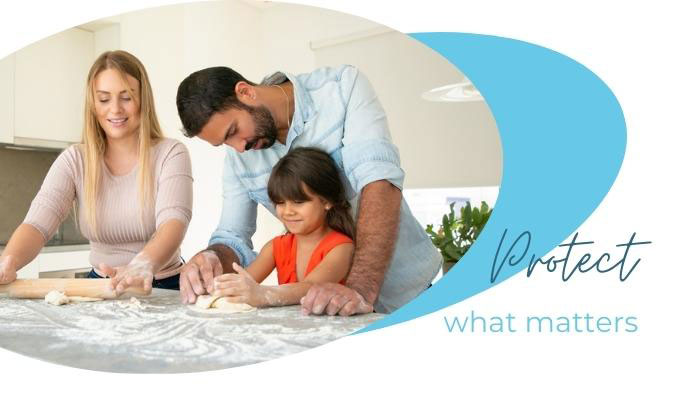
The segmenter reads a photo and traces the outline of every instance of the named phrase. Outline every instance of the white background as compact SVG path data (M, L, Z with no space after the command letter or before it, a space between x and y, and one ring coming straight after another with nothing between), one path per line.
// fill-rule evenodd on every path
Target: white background
M3 398L32 397L112 399L130 397L282 397L329 398L422 397L449 394L461 397L502 398L512 396L547 398L628 398L642 395L646 398L697 398L698 346L694 340L698 326L696 313L698 272L696 223L700 220L694 187L697 183L698 79L697 13L678 1L665 6L587 2L573 6L552 2L481 2L477 4L434 0L414 4L376 1L339 1L307 2L362 16L404 32L455 31L489 34L523 40L556 50L584 64L608 84L622 105L628 129L627 153L618 180L598 209L579 230L583 239L596 240L595 252L612 251L635 230L639 239L653 241L632 254L643 259L625 284L610 275L579 275L564 285L555 274L536 273L531 279L521 274L493 289L447 309L395 327L348 338L306 352L267 363L216 372L169 376L107 374L56 366L0 350L0 383ZM0 18L0 57L47 35L93 19L169 2L150 0L112 2L78 1L24 1L4 5ZM529 314L567 315L588 312L601 316L636 315L640 329L636 334L487 334L446 334L442 315L466 315L473 309L482 315ZM38 112L60 99L43 99L37 105Z

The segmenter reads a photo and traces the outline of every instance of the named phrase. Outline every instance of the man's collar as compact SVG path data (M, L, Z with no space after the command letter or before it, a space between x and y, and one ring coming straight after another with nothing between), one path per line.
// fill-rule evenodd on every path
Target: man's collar
M312 99L308 92L293 74L279 71L265 77L260 84L265 85L271 85L280 84L288 80L292 83L294 91L294 109L295 109L290 128L287 135L286 141L288 149L293 139L303 132L303 127L305 123L314 117L316 113L316 109Z

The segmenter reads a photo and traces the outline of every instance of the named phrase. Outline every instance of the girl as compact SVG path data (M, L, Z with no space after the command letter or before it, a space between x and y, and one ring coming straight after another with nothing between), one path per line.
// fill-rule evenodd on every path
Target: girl
M151 87L144 67L136 57L124 51L112 51L101 54L89 71L86 89L83 134L82 142L63 151L52 165L23 222L14 232L0 258L0 284L9 283L16 279L16 272L36 257L46 241L51 238L74 204L76 205L80 231L90 242L90 262L103 275L112 277L112 285L119 294L129 286L138 285L150 292L151 286L178 289L180 266L179 247L191 218L192 196L192 180L190 159L186 148L179 141L164 138L157 119ZM99 278L104 277L93 270L88 277Z
M265 245L256 259L245 269L236 264L232 265L237 274L223 274L215 279L213 296L231 296L230 302L246 303L258 307L299 304L301 299L315 282L343 282L350 268L354 247L352 241L354 231L350 208L339 173L331 157L321 150L301 147L292 150L279 161L272 170L268 184L268 196L276 206L277 215L288 231L285 235L276 237ZM259 284L276 268L279 286L263 286Z

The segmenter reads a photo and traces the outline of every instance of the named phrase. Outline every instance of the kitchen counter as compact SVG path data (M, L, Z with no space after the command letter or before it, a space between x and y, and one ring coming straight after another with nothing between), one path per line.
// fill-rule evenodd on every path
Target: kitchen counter
M116 372L163 373L205 371L245 365L273 359L322 345L358 330L384 316L378 313L349 317L301 316L300 306L266 308L239 314L205 314L182 305L177 291L154 289L151 296L140 299L141 305L132 305L127 299L53 306L41 300L12 299L0 296L0 347L22 354L58 364L87 369Z
M66 252L85 251L90 251L90 244L78 244L76 245L58 245L44 246L40 252L41 254L52 253ZM5 245L0 245L0 252L4 251Z

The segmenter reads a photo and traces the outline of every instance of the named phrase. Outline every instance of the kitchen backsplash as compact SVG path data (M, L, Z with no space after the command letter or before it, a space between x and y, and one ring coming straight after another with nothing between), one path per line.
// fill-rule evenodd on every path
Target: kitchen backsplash
M39 189L50 167L59 154L60 150L17 148L13 146L0 147L0 207L2 214L0 221L0 246L5 245L14 231L24 219L32 201ZM86 244L87 240L80 234L75 224L75 218L72 211L46 246Z

